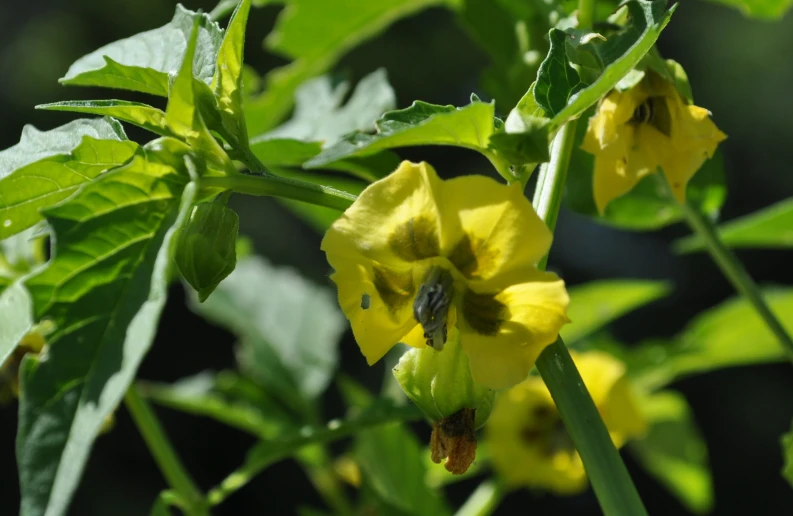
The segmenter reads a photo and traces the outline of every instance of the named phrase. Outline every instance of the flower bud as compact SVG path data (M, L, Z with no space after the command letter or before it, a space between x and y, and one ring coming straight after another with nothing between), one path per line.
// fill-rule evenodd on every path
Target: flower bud
M424 413L433 423L433 433L431 443L433 460L437 463L446 458L445 467L456 475L465 472L475 457L476 440L473 432L484 425L489 417L494 399L494 391L475 383L471 375L468 356L460 346L458 331L454 330L449 333L448 339L441 352L429 347L411 349L404 354L393 371L397 380L406 394Z
M180 231L175 256L176 264L186 281L197 291L201 303L212 293L219 283L236 268L236 243L239 227L239 218L235 211L224 205L216 203L201 203L194 208L189 223Z

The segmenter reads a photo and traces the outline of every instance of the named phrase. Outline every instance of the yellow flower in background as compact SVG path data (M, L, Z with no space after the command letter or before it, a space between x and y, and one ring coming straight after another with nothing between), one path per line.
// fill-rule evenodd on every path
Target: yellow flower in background
M587 479L583 464L564 427L550 393L540 377L534 376L498 396L489 421L484 430L494 468L509 486L547 489L558 494L574 494L586 489ZM583 380L615 444L619 449L628 439L640 437L646 432L647 423L638 406L622 363L606 353L592 351L584 353L571 353Z
M429 164L405 162L392 174L366 188L352 206L331 226L321 245L335 271L331 277L338 286L338 299L368 364L374 363L399 341L415 347L430 345L440 352L450 330L459 330L461 347L468 356L472 376L477 383L498 390L524 381L540 352L557 338L560 327L568 322L566 311L569 299L563 283L556 275L537 270L536 263L547 253L553 236L537 215L518 184L507 186L483 176L471 175L443 181Z
M719 142L727 138L711 120L706 109L692 105L687 105L675 86L649 70L640 82L631 89L622 92L614 90L602 100L595 115L591 119L581 148L595 156L593 184L595 201L599 212L603 213L608 203L630 191L642 178L657 171L660 166L675 196L681 203L685 201L686 185L705 161L713 155Z

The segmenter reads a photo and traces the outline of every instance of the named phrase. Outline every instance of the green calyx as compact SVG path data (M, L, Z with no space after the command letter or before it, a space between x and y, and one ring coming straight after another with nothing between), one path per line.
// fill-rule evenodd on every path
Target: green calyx
M470 370L468 357L460 345L459 333L450 330L448 341L441 352L429 347L411 349L404 354L393 370L393 374L408 397L434 422L438 422L466 408L475 410L475 428L481 428L487 421L491 413L495 392L474 382Z
M200 303L205 301L223 279L233 272L236 266L236 243L239 227L239 218L235 211L220 203L203 203L195 206L189 222L179 235L175 255L175 261L183 277L197 291Z

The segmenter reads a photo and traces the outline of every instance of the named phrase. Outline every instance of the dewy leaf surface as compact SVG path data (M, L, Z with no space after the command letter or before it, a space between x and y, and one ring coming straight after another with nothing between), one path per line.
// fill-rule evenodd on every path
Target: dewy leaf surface
M107 170L125 163L134 153L138 145L127 140L120 125L113 118L76 120L53 130L42 132L29 125L23 131L20 143L0 153L0 240L7 238L34 225L43 218L39 210L51 206L73 194L79 187Z
M467 148L482 152L487 150L491 136L494 131L494 104L475 101L461 108L437 105L416 101L409 108L387 112L375 122L376 134L370 134L357 132L349 134L336 144L328 148L305 164L305 168L317 168L347 157L369 155L385 149L419 145L449 145Z
M109 44L77 60L60 81L67 85L96 86L130 90L168 97L168 75L176 75L180 69L187 48L194 19L199 18L200 24L197 47L193 63L194 76L206 84L210 83L215 72L215 63L224 31L205 14L199 14L177 5L174 17L168 24Z
M324 391L337 365L337 346L346 323L330 290L314 285L290 269L273 267L260 257L250 257L239 261L234 272L220 284L214 293L202 304L193 303L193 309L215 322L230 329L241 338L240 359L245 370L264 386L284 399L300 404L300 399L313 399Z
M780 248L784 249L793 247L793 199L787 199L771 206L721 225L718 229L719 236L727 246L735 248ZM701 251L706 249L704 240L695 234L675 242L676 251L683 252Z
M25 282L32 296L36 320L50 320L57 328L48 340L48 351L39 359L27 357L21 366L21 395L17 448L23 516L53 516L65 514L95 439L106 418L116 409L150 346L166 299L172 237L187 217L196 188L183 171L186 146L175 140L162 140L139 151L131 162L82 187L70 200L44 212L56 235L54 257L46 268Z
M121 100L91 100L87 101L66 101L36 106L36 109L55 111L62 111L92 114L111 117L137 126L162 136L171 136L165 120L165 113L161 110L146 104Z
M270 72L266 78L266 90L262 95L249 101L246 106L246 112L249 134L256 136L276 126L291 109L295 91L306 80L324 73L333 67L342 56L355 47L385 30L391 23L431 6L444 5L455 7L461 4L460 0L379 0L375 1L345 0L285 0L286 7L279 16L274 29L265 42L268 49L293 60L290 64Z

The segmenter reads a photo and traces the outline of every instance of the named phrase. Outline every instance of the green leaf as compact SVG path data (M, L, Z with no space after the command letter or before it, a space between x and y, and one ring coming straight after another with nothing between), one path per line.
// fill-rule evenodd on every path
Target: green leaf
M209 131L202 115L212 115L217 111L214 105L202 110L204 99L212 97L211 93L201 94L202 89L209 90L206 86L193 79L196 51L201 33L201 18L195 18L193 22L193 29L189 38L182 65L178 72L171 88L165 115L165 120L172 132L182 138L190 145L200 152L205 159L225 171L236 172L227 154ZM215 103L214 98L210 102Z
M405 426L398 424L391 424L362 432L357 436L355 450L356 459L362 470L362 478L384 502L401 510L406 514L421 516L450 514L438 492L427 485L425 481L427 470L424 459L425 450L419 444L416 438Z
M234 11L218 53L216 69L212 84L219 108L221 121L226 133L234 137L236 146L247 145L248 139L245 118L243 111L243 63L245 34L248 17L251 5L251 0L242 0Z
M548 161L550 157L549 152L549 136L548 132L549 120L542 118L525 118L520 131L516 132L504 131L498 131L490 136L489 148L495 151L505 158L512 165L524 166Z
M324 73L331 69L343 55L363 42L379 34L395 21L431 6L442 5L454 7L460 4L460 0L379 0L375 2L361 2L357 0L339 0L332 2L313 0L287 0L286 7L279 16L275 27L266 40L268 50L294 60L288 65L274 70L266 76L266 91L259 97L246 102L246 116L250 135L258 135L276 126L291 109L295 91L306 80Z
M46 354L39 359L28 356L22 363L19 425L17 447L23 515L64 514L85 466L93 442L105 421L116 408L150 346L166 299L172 237L187 217L196 190L183 172L183 157L188 149L179 141L164 139L149 148L141 148L131 162L82 187L69 201L44 211L56 235L54 255L48 266L25 281L33 299L36 320L50 320L55 326Z
M737 248L774 248L785 249L793 247L793 199L787 199L764 209L734 220L722 225L718 228L719 237L728 247ZM677 252L684 253L706 250L705 241L699 235L692 235L674 242L674 247Z
M762 20L780 20L793 4L793 0L709 0L712 2L725 5L739 10L746 16Z
M219 485L208 493L207 499L211 505L218 505L229 495L249 482L254 476L274 463L296 453L307 445L328 443L354 435L360 435L363 430L393 422L414 421L422 418L421 412L414 406L396 406L390 399L379 399L365 409L342 420L333 420L323 426L305 426L297 432L292 432L272 440L262 441L250 450L242 467L231 474Z
M239 358L244 369L267 389L293 407L300 408L306 400L313 400L325 390L337 365L337 345L346 324L330 291L312 284L290 269L273 267L260 257L251 257L239 261L236 270L218 286L213 295L202 304L192 303L193 309L210 320L228 328L242 339Z
M615 227L632 230L655 230L683 220L684 216L677 202L669 197L667 187L658 173L649 175L640 181L631 191L609 203L604 214L599 216L594 202L593 183L594 156L579 148L587 128L587 124L579 124L568 174L566 202L573 211L592 217L598 222ZM711 219L716 219L726 196L726 190L723 158L721 152L717 150L713 157L705 162L690 182L687 189L687 197L690 202Z
M11 355L22 338L33 327L32 312L32 300L22 281L16 281L0 292L0 366Z
M494 108L493 104L474 101L465 107L443 106L416 101L409 108L387 112L375 122L376 133L372 135L358 132L349 134L336 144L326 149L305 164L305 168L319 168L335 161L354 156L370 155L385 149L421 145L451 145L486 152L494 129Z
M785 350L752 307L744 298L734 298L698 315L681 333L671 340L651 340L634 347L628 348L608 339L591 339L584 342L588 346L603 349L617 356L626 363L635 383L649 390L660 388L679 378L723 368L784 361L787 357ZM793 331L793 289L776 288L764 290L765 300L788 331Z
M141 383L142 394L159 404L173 409L199 416L210 418L263 439L271 439L286 432L295 425L290 416L272 400L256 385L247 385L246 380L231 372L224 372L217 376L209 372L203 372L191 377L182 379L173 384ZM250 398L238 396L236 391L254 389L256 393L255 404Z
M0 242L0 276L6 273L11 277L16 277L29 272L35 267L46 261L45 248L43 238L46 232L37 227L32 227Z
M370 129L374 121L385 112L394 108L396 103L395 94L388 81L385 69L381 68L361 79L346 104L343 103L350 90L350 82L342 82L334 86L329 76L323 76L308 81L299 87L295 95L296 104L294 114L291 119L275 129L253 139L253 143L278 138L289 138L309 142L321 142L326 147L335 144L345 135L354 131L365 131Z
M539 68L534 90L534 97L538 105L550 116L555 115L567 106L570 97L584 86L578 73L570 64L566 50L566 41L569 37L564 31L553 28L549 33L550 49L548 55Z
M781 473L793 487L793 427L790 432L782 436L781 442L783 451L784 466Z
M641 404L650 424L649 432L643 439L631 442L629 448L643 467L662 484L690 511L696 514L706 514L712 510L714 499L711 475L708 465L707 447L697 427L686 399L681 395L672 391L665 391L646 396Z
M569 288L570 301L568 316L573 323L564 326L559 334L568 345L595 332L625 314L667 295L670 291L670 285L665 282L641 280L603 280Z
M175 16L169 23L159 28L141 33L109 44L81 58L73 64L60 82L67 85L96 86L129 90L167 97L169 90L169 76L177 74L182 66L194 20L199 20L199 39L193 63L195 77L208 85L215 73L215 64L223 32L206 14L194 13L177 4Z
M142 103L119 100L94 100L90 101L68 101L35 106L38 110L61 111L82 113L113 117L120 120L137 126L162 136L169 136L173 135L168 129L165 119L165 113L158 109Z
M580 90L570 98L568 103L553 115L552 126L557 127L569 120L580 115L612 89L625 76L633 69L653 46L676 8L677 3L665 11L666 0L632 0L626 3L629 14L628 26L620 33L601 43L597 42L590 43L596 49L605 67L600 76L591 84ZM553 105L558 108L558 99ZM559 67L559 60L554 66Z
M118 122L109 118L89 120L85 119L77 120L49 131L41 132L30 126L26 127L18 144L0 153L0 240L5 239L30 227L42 220L41 209L51 206L70 196L82 185L108 170L124 163L131 158L138 145L127 140Z

